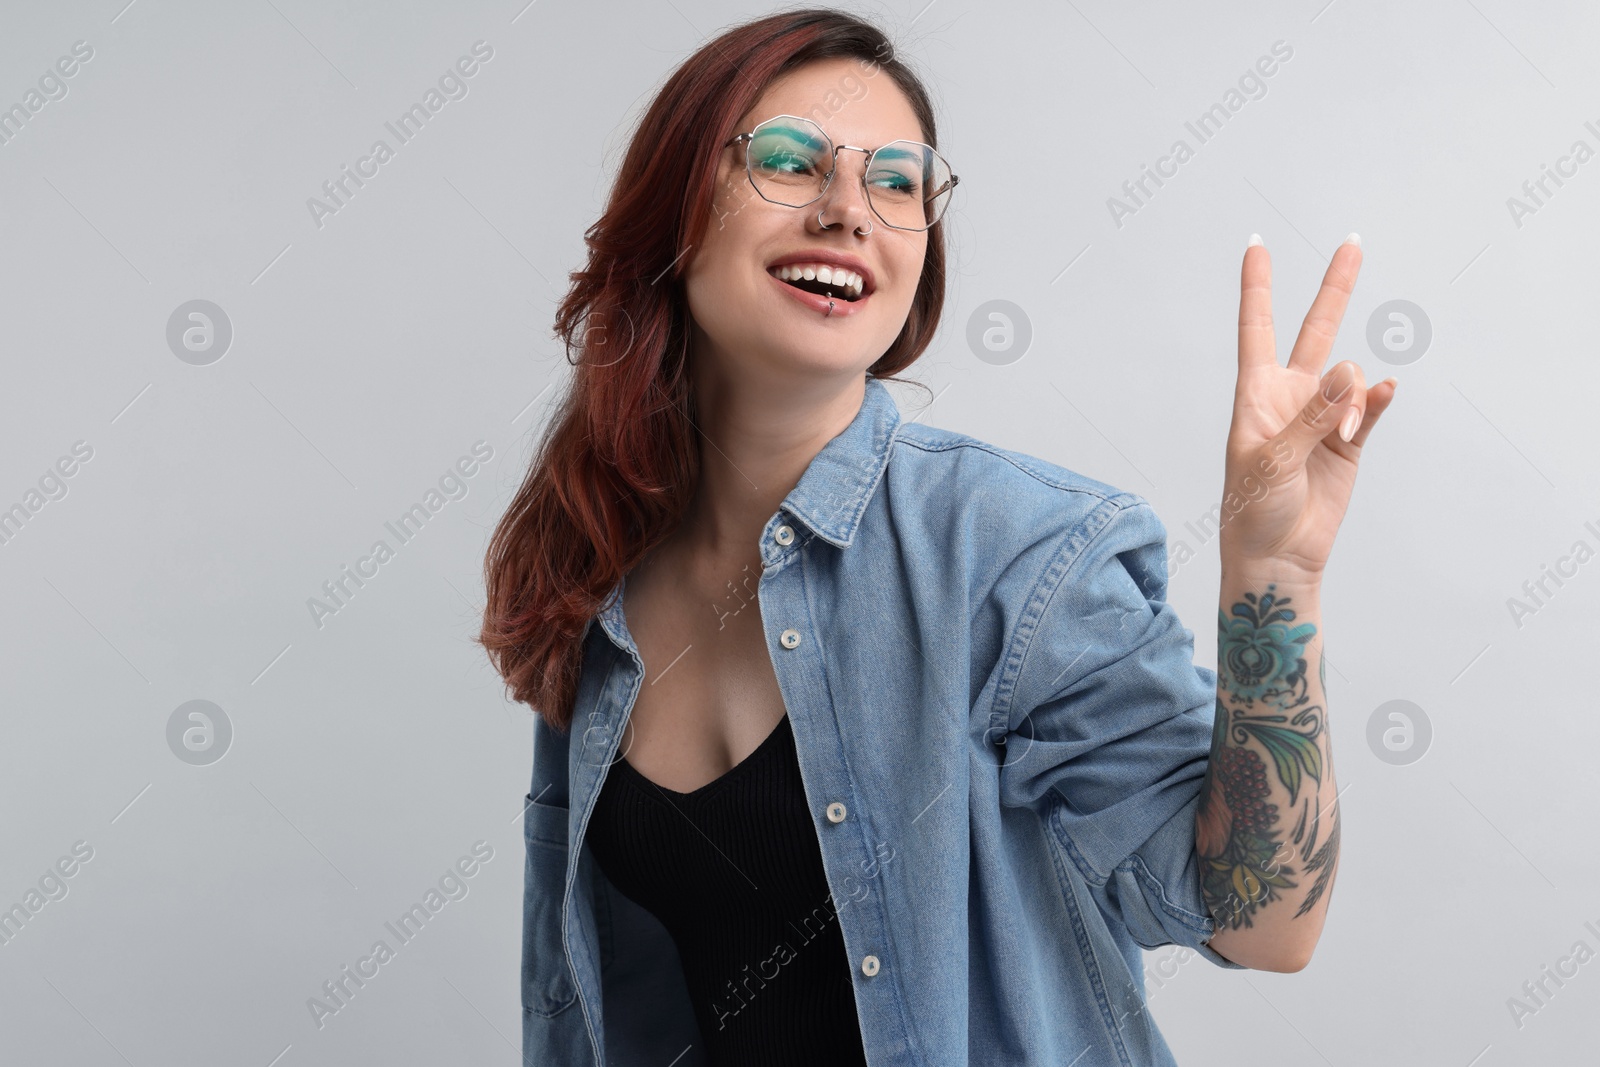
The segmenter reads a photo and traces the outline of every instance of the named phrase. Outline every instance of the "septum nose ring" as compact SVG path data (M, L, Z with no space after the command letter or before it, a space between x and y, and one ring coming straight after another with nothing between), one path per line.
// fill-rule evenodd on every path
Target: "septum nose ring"
M822 222L822 215L826 208L819 209L818 218L819 227L824 230L830 229L834 225L839 225L838 223L828 224ZM875 224L869 221L869 225L868 229L864 231L857 227L854 232L860 236L867 236L871 234L875 228Z

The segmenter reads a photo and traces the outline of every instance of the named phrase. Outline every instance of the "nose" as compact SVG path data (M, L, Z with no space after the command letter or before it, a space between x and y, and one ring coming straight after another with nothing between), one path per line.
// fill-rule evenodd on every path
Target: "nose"
M818 204L819 211L808 216L808 227L819 232L825 224L830 231L844 222L846 232L858 230L869 231L874 228L874 215L866 197L865 169L870 153L867 149L841 145L836 148L833 174ZM845 156L848 151L862 153L859 171L853 168L853 158Z

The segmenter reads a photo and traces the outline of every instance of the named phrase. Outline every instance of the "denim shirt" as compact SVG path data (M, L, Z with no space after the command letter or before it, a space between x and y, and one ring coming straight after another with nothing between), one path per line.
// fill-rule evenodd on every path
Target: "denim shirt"
M869 377L859 414L818 453L761 532L759 578L752 571L727 610L757 607L792 731L830 893L774 952L731 975L714 1012L729 1026L753 997L784 997L782 966L832 921L840 924L867 1061L874 1067L1174 1064L1147 1008L1140 946L1186 945L1221 967L1239 967L1205 944L1217 929L1201 895L1194 820L1212 736L1217 674L1193 663L1193 638L1167 602L1166 530L1146 499L1050 463L946 430L903 420L884 383ZM681 1067L706 1063L675 946L662 923L611 886L584 843L586 829L645 675L623 608L625 578L586 630L572 729L561 734L535 718L532 789L527 799L522 985L524 1062L530 1066Z

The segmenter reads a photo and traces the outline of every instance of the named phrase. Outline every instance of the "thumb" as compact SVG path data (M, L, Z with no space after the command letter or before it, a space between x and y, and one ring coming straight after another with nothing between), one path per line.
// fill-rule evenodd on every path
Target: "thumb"
M1309 455L1316 445L1347 425L1352 435L1361 424L1366 404L1366 387L1360 366L1352 361L1344 361L1336 366L1323 378L1319 389L1279 435L1279 439L1290 444L1298 455Z

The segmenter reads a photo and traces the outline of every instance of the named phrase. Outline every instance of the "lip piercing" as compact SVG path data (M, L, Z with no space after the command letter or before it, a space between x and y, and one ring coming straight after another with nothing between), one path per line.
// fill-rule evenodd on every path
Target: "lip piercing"
M831 298L829 301L827 314L831 317L834 307L834 302Z

